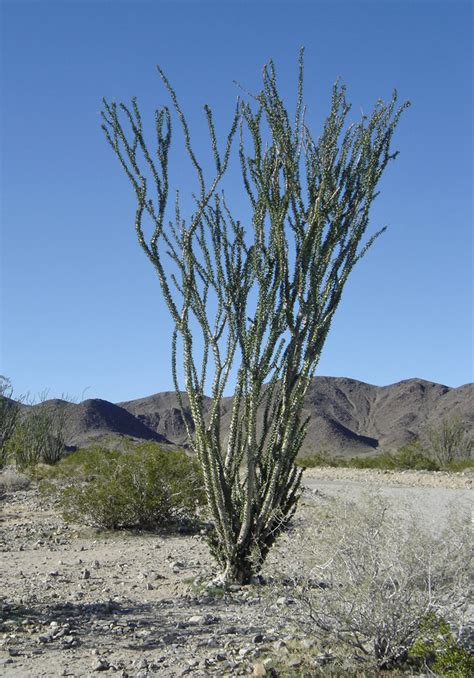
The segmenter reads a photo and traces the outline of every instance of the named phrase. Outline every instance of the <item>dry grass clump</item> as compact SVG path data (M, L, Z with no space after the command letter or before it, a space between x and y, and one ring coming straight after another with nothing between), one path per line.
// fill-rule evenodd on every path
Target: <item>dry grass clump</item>
M10 493L27 489L30 485L31 481L26 475L18 472L12 468L7 467L0 472L0 497Z
M398 512L395 516L381 498L371 496L358 505L335 502L324 508L315 508L309 528L297 529L288 542L288 565L285 579L270 607L271 614L281 614L296 635L317 640L321 660L321 648L331 656L329 663L333 666L359 667L373 670L402 669L416 666L426 670L443 659L443 676L464 676L466 667L473 668L473 663L461 641L467 624L471 541L469 514L465 507L455 507L447 518L447 527L437 536L422 528L413 512L405 511L406 518L402 521ZM434 638L427 638L428 626Z

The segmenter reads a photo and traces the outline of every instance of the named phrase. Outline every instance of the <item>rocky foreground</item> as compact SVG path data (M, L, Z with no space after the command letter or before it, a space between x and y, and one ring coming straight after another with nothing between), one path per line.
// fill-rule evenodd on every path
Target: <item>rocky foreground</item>
M142 678L146 676L209 676L268 675L271 667L285 662L287 667L297 669L301 660L291 654L289 648L314 649L314 640L299 636L285 624L285 609L293 603L290 597L276 594L272 585L236 586L225 592L207 585L213 574L213 563L200 535L171 536L160 534L101 533L93 529L64 523L52 502L42 499L34 485L20 490L4 481L4 493L1 501L0 549L2 553L0 637L0 675L14 678L105 675ZM472 482L470 474L387 473L341 469L313 469L305 473L311 489L304 497L294 522L299 533L314 517L315 506L335 501L326 490L318 491L317 481L347 483L348 493L352 482L374 488L390 484L420 488L419 500L423 502L423 486L451 492L454 502L460 492L465 500ZM282 580L291 550L291 533L274 549L265 572L268 583ZM324 666L331 658L331 647L313 653L315 666Z

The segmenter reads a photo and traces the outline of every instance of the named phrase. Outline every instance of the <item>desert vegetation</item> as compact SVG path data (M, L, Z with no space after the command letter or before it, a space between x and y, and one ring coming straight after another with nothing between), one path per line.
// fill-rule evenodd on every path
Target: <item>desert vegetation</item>
M38 401L24 396L13 397L14 393L10 379L2 376L0 380L0 468L4 467L9 463L13 463L17 469L23 469L34 466L39 463L54 464L61 459L66 449L66 418L65 401L60 401L61 405L55 407L52 403L47 401L47 392L40 394Z
M435 535L423 529L413 507L407 505L403 524L380 496L370 494L360 503L340 502L338 506L320 508L322 515L303 530L296 528L291 543L292 556L285 574L284 586L276 589L275 599L287 604L271 606L274 614L284 614L286 620L315 641L315 651L324 654L324 647L334 648L327 656L328 664L346 665L347 670L357 665L375 670L426 670L432 675L468 676L474 667L474 660L459 641L469 617L467 593L469 589L471 534L469 507L453 506L445 528Z
M408 101L398 107L396 91L388 103L379 100L370 115L347 125L349 110L344 86L337 82L333 88L330 111L318 140L311 134L303 98L303 49L300 56L295 115L291 114L279 92L274 63L264 66L262 91L239 100L224 145L220 150L210 106L205 105L214 169L209 179L195 153L187 121L175 92L162 69L158 67L184 138L184 145L195 173L197 190L192 195L193 210L185 217L179 191L175 193L174 210L169 211L169 155L172 137L172 114L166 105L154 111L156 149L146 141L146 128L135 97L130 105L103 100L103 129L107 140L131 184L137 201L134 223L138 241L157 274L163 297L175 325L172 340L172 373L184 420L184 410L179 383L183 377L194 429L187 437L202 467L208 505L214 526L209 545L226 581L247 583L260 569L279 534L285 530L297 506L302 474L295 462L309 423L302 418L302 404L350 273L384 229L366 237L371 205L377 194L377 186L389 162L398 154L391 149L393 134ZM245 200L252 214L248 227L240 220L222 188L236 138ZM229 435L225 446L221 441L221 402L232 371L237 372ZM206 420L203 406L204 392L209 383L212 399L210 418ZM257 410L264 407L264 426L257 428Z
M425 424L418 440L393 452L384 452L371 456L345 457L339 457L323 452L305 457L299 457L297 463L306 468L322 466L358 468L363 469L446 471L458 472L474 467L474 441L465 424L458 416L443 418L437 425Z
M32 472L41 483L42 492L50 492L58 497L59 505L66 520L77 522L78 518L89 524L105 529L183 529L186 525L190 527L196 522L199 509L205 502L201 471L196 459L189 458L184 451L163 450L156 443L145 443L135 446L128 445L124 450L119 451L98 447L87 448L70 454L52 468L37 468Z

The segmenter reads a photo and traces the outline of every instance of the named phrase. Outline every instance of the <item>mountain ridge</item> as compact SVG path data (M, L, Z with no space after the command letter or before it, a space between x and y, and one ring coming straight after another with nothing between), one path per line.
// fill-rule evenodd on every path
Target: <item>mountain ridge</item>
M301 450L302 455L324 452L335 455L371 454L398 449L416 439L424 425L435 426L445 418L457 417L463 420L470 431L474 432L474 384L469 383L455 388L418 378L407 379L384 386L378 386L346 377L319 376L312 379L304 401L302 417L311 416L306 437ZM187 442L186 427L174 391L164 391L142 398L114 403L100 399L89 399L77 404L57 400L49 402L51 407L64 407L67 415L66 441L69 446L82 447L95 442L101 443L112 436L142 440L154 440L164 445L185 446ZM230 421L232 400L232 396L222 399L222 443L226 443L226 434ZM184 414L192 430L192 423L186 395L183 394ZM212 400L205 395L204 410L207 415ZM262 415L260 411L258 420L261 426Z

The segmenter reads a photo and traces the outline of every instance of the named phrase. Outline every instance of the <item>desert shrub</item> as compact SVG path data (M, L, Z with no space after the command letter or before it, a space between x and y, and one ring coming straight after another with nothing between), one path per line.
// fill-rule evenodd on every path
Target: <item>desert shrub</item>
M31 407L18 418L14 431L7 444L9 455L18 469L23 470L39 463L56 464L63 455L65 448L65 408L54 408L47 402L41 402Z
M435 460L431 459L425 452L419 443L415 443L403 447L395 454L393 455L396 468L410 470L418 470L439 471L439 466Z
M93 445L64 455L56 465L47 465L39 464L30 470L30 474L38 481L45 480L64 482L71 480L75 482L91 481L106 464L114 463L121 458L123 451L108 448L101 445Z
M329 453L321 452L296 459L298 465L307 468L311 468L323 466L364 469L395 470L418 470L435 471L444 470L457 472L474 467L474 461L472 456L467 455L467 443L459 448L465 450L465 456L435 454L425 443L420 440L405 446L394 452L383 452L375 456L345 457L332 457ZM470 439L466 436L465 441Z
M12 399L13 391L10 379L0 375L0 468L3 468L7 463L10 454L9 449L9 442L14 434L17 425L20 408L18 402Z
M285 615L300 633L315 634L340 644L350 651L353 663L364 663L380 670L400 666L408 659L410 650L419 636L428 615L435 613L460 628L463 622L469 585L469 563L470 527L467 515L451 516L444 531L436 536L418 526L414 515L401 521L399 516L392 516L389 507L378 497L366 499L363 505L346 504L338 508L334 505L321 516L325 529L315 527L322 522L315 519L313 528L300 536L305 542L306 561L296 555L289 579L291 583L290 594L297 604L285 608ZM292 553L297 554L301 551L293 544Z
M194 518L197 509L205 500L201 475L196 461L180 451L164 451L153 443L147 443L121 453L96 448L87 460L83 454L74 453L60 464L72 470L81 456L80 464L86 480L81 484L76 483L62 490L60 498L64 516L68 520L76 520L80 517L99 527L108 529L127 528L153 529Z
M10 468L1 470L0 475L0 497L1 497L8 493L27 489L30 485L30 480L26 475L18 473Z
M321 451L313 455L298 457L296 463L300 466L307 468L311 468L323 466L337 467L343 465L344 465L344 460L337 459L325 451Z
M445 468L447 471L456 472L462 472L474 468L474 459L469 459L454 460L447 464Z
M391 453L382 453L373 457L352 457L346 461L346 465L351 468L370 469L396 470L397 466L396 458Z
M419 634L409 651L409 657L417 659L424 667L437 675L447 678L463 678L474 675L474 658L460 642L455 637L448 623L441 616L430 612L420 625Z
M474 437L468 432L466 424L459 417L448 417L443 419L437 424L429 424L425 425L421 432L420 438L420 442L427 455L442 467L447 467L450 463L462 460L472 460L474 448Z

